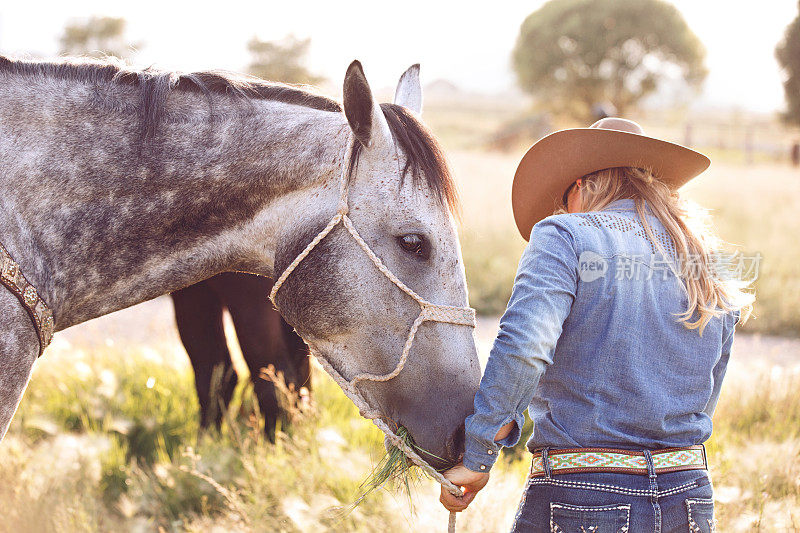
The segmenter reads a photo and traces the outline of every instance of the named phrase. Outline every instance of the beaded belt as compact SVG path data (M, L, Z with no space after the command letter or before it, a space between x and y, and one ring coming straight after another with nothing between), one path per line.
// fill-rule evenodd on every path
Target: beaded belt
M585 473L590 472L609 472L648 475L648 467L645 454L640 451L605 448L573 448L569 449L548 449L545 455L551 474ZM705 448L701 445L687 447L662 449L650 452L655 473L663 473L707 468ZM542 451L533 454L530 477L541 477L546 475L545 462Z
M12 258L5 248L0 243L0 283L11 291L19 300L33 322L39 341L39 355L41 355L46 346L50 343L54 330L54 324L52 312L37 291L34 286L30 284L21 271L18 264Z

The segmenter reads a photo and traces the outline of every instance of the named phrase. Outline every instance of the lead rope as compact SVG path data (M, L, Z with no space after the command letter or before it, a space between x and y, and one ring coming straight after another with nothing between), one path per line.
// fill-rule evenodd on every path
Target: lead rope
M273 304L277 307L275 300L278 291L292 272L329 233L341 222L346 229L379 270L400 289L416 301L421 307L420 313L410 328L408 337L396 367L389 373L382 375L363 373L357 375L349 382L323 357L316 357L325 370L341 388L345 394L356 406L363 417L371 420L386 436L391 443L405 454L411 462L420 468L452 494L459 497L463 495L462 491L418 455L416 451L395 434L383 419L379 411L370 407L355 386L362 381L371 381L380 382L387 381L399 375L405 365L417 331L421 324L426 321L434 321L475 327L475 310L471 308L434 304L426 300L406 285L388 269L355 229L349 216L347 180L347 154L354 140L349 136L342 159L343 163L340 179L340 196L336 215L329 222L282 273L276 281L269 296ZM448 524L448 533L455 533L456 513L450 512Z

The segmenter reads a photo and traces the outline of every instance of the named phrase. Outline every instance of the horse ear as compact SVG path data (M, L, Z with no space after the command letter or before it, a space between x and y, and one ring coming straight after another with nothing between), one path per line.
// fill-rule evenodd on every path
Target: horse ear
M370 88L365 76L360 62L356 60L349 65L345 76L343 88L343 105L345 115L355 136L364 147L369 147L373 145L373 141L387 135L389 131L388 124L379 105L375 102Z
M394 98L394 103L404 107L418 114L421 114L422 108L422 91L419 74L420 70L420 64L415 64L406 70L401 76L397 86Z

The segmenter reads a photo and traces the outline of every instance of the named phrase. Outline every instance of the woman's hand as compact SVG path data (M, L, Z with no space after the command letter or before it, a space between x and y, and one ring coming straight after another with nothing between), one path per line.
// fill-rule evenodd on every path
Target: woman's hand
M463 466L463 464L459 464L454 467L444 472L444 476L455 485L462 488L464 492L463 496L459 497L452 495L443 486L441 489L440 501L447 510L453 512L459 512L465 510L472 501L476 495L487 483L490 477L489 473L481 473L470 470Z
M500 428L494 437L494 441L498 442L506 438L516 427L516 421L511 421Z

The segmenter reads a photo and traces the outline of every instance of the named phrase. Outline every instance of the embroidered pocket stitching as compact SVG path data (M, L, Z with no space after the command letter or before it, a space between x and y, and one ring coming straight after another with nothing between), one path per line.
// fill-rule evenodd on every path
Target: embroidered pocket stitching
M689 482L679 486L659 492L658 495L660 497L671 495L688 490L697 486L696 479L695 481Z
M631 507L629 504L591 507L579 506L552 502L550 504L550 525L551 533L567 533L554 521L554 509L561 509L577 511L600 512L614 510L624 510L626 514L625 525L618 529L616 533L628 533L630 524L630 511ZM578 533L596 533L599 527L596 525L586 527L582 525Z
M687 508L687 513L690 533L703 533L700 527L694 519L692 515L692 504L703 505L711 505L713 510L713 499L692 499L690 498L685 501ZM713 519L706 519L708 523L710 533L716 533L716 525Z

